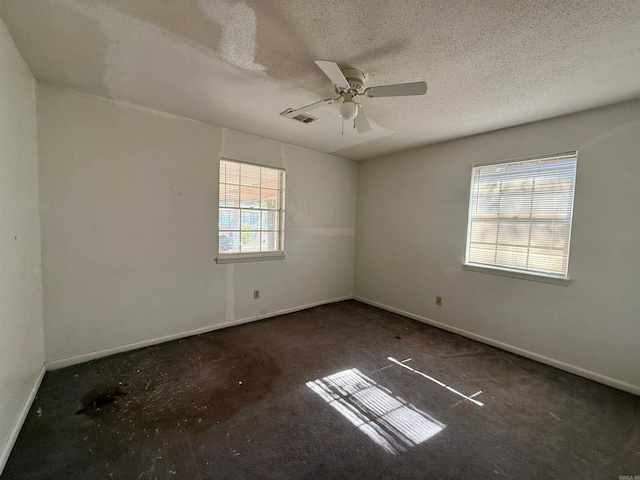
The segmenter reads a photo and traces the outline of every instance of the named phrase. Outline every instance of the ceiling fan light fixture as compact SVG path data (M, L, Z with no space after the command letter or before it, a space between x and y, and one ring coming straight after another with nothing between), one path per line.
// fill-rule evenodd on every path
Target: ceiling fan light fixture
M357 104L351 100L350 102L345 100L340 106L340 117L346 120L352 120L356 117L357 113Z
M364 110L355 100L358 96L363 95L370 98L424 95L427 91L427 85L425 81L398 84L382 85L365 88L366 75L360 70L350 67L340 68L337 63L325 60L316 60L316 64L333 83L337 97L318 101L304 107L296 109L288 109L280 115L290 118L295 118L317 108L342 100L339 106L339 115L342 120L342 125L344 130L344 120L353 121L353 126L360 135L372 130Z

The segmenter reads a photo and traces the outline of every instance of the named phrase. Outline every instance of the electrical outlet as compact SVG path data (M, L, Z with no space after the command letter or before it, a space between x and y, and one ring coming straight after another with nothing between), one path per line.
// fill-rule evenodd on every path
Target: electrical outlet
M258 290L254 290L254 299L259 299L260 297L260 291Z
M441 306L442 304L442 297L440 296L436 296L436 300L435 301L436 305Z

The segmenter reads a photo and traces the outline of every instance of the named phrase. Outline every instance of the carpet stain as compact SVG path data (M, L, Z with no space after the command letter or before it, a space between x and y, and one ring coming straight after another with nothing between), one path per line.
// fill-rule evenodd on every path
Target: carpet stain
M107 405L116 402L119 397L127 395L127 393L122 391L119 387L104 387L102 388L97 388L90 391L81 398L81 401L83 408L77 411L76 414L86 414L92 416L96 416L101 409Z
M175 356L164 358L147 355L147 359L137 363L134 371L130 371L115 381L115 385L126 385L127 392L122 391L120 387L94 388L82 397L81 401L84 407L76 413L84 413L102 425L116 428L122 433L137 431L156 433L169 430L205 430L227 421L247 406L259 401L271 391L274 380L280 373L280 369L272 357L260 348L254 348L243 351L236 346L231 348L221 342L210 342L209 348L185 351L178 361ZM113 365L115 371L125 372L126 365Z

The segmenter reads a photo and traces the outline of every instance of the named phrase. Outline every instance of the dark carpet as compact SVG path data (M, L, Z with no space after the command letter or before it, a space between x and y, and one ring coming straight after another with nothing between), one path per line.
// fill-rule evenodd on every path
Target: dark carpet
M47 373L1 479L175 479L318 478L543 479L613 479L640 474L640 398L406 318L350 300L121 354Z

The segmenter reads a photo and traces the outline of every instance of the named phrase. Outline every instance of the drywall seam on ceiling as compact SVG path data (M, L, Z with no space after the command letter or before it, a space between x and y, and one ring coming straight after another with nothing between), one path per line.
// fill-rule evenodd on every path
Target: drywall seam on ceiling
M255 11L242 2L231 4L218 3L214 4L200 0L200 6L205 13L222 26L222 36L218 51L223 60L243 69L262 73L267 69L262 65L255 63L256 45L256 35L257 21Z
M162 37L169 39L172 43L183 45L195 52L211 56L212 52L207 48L160 26L150 23L138 20L122 13L107 5L98 3L92 7L78 3L72 0L56 0L86 17L99 22L102 32L113 42L117 31L113 29L116 23L125 23L132 27L143 28Z
M631 384L551 358L479 335L472 332L455 327L418 315L362 297L354 295L355 300L413 319L440 329L448 331L516 354L568 372L636 395L640 395L640 386Z
M39 84L51 89L70 92L74 94L93 98L96 101L110 102L121 107L125 107L131 109L170 119L186 120L192 122L202 125L215 126L222 128L224 128L217 125L205 121L168 112L156 109L142 105L128 102L124 100L109 98L97 94L81 91L75 88L59 85L43 80L35 78L35 81Z

